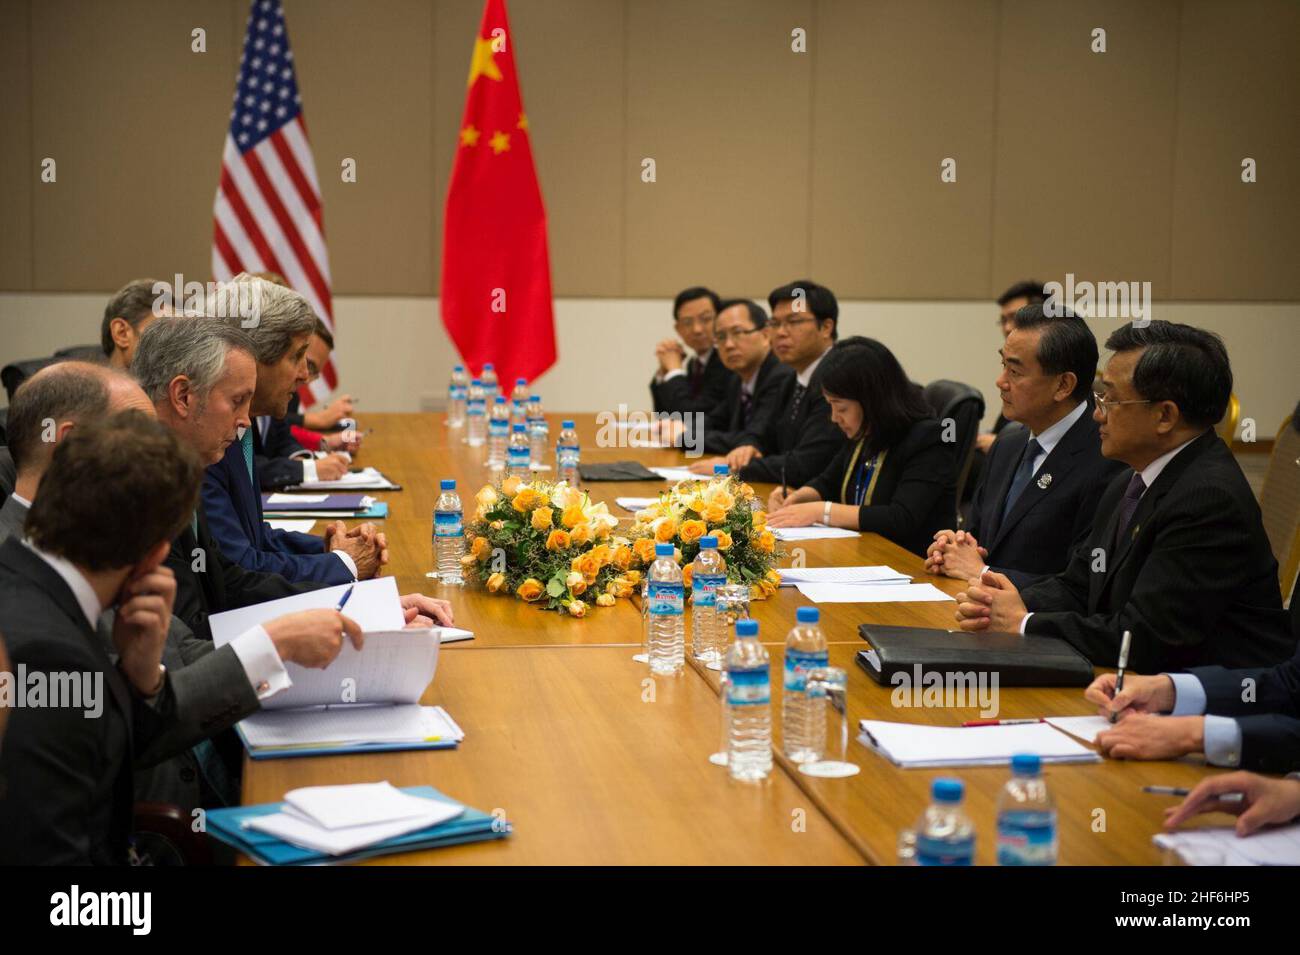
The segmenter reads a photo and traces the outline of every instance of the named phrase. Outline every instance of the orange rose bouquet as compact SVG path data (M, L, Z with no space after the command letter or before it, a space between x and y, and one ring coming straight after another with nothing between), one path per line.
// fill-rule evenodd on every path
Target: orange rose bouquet
M499 484L484 486L475 497L476 511L466 525L466 553L461 560L467 579L479 583L492 593L511 594L524 601L583 618L592 607L613 605L617 598L630 595L641 578L630 540L612 535L619 522L603 504L593 504L587 494L565 483L523 482L513 476Z
M753 598L760 599L774 595L781 581L775 566L778 558L784 555L766 524L766 516L749 485L732 477L703 481L684 481L660 495L659 501L638 512L630 537L635 567L645 569L653 562L655 543L673 543L684 573L684 583L689 589L691 564L699 551L699 539L707 534L717 537L719 551L726 562L728 582L749 584Z

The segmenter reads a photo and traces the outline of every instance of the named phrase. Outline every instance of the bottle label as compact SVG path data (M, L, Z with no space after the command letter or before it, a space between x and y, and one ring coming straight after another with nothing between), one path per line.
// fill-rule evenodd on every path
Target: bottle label
M716 605L716 593L718 587L725 585L726 581L725 575L699 574L693 577L692 586L692 603L697 606L706 607L712 607Z
M916 860L918 865L927 866L970 866L974 864L974 838L955 840L937 839L918 832L916 846Z
M489 421L489 433L496 438L508 435L508 423L504 420L494 418Z
M999 865L1033 865L1054 864L1056 854L1056 828L1054 816L1048 813L1008 813L999 817L997 826L998 842L997 860Z
M790 649L786 649L784 660L784 689L793 692L804 692L806 684L806 675L809 670L827 667L829 658L827 651L811 652Z
M729 705L747 705L768 704L770 700L770 685L769 672L765 667L748 670L728 670L727 701Z
M481 415L485 414L486 405L485 401L478 399L468 401L467 411L470 415Z
M527 467L530 461L530 449L526 446L522 448L512 447L508 450L507 456L509 464L513 467Z
M678 616L683 615L684 597L684 588L681 582L651 581L648 586L648 603L649 613L653 615Z
M435 516L435 524L434 531L436 537L463 537L462 515L458 512L438 512Z
M449 389L449 396L451 400L465 400L468 394L468 390L465 386L453 385Z

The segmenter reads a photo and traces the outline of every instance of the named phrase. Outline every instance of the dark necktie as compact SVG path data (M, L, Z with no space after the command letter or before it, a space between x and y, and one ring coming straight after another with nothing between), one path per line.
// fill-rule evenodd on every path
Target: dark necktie
M1145 484L1140 473L1135 472L1130 481L1121 504L1119 519L1116 532L1116 541L1117 545L1122 541L1146 488Z
M1031 438L1027 444L1020 463L1013 477L1004 503L1003 516L1004 520L1031 480L1034 473L1034 462L1043 449L1036 439Z
M807 388L803 384L796 382L792 400L790 420L794 421L797 417L801 402L806 392Z
M747 425L753 401L753 396L747 391L742 388L740 395L740 422L742 426Z
M250 484L254 484L253 475L253 451L252 430L253 424L246 428L241 439L241 446L250 482Z

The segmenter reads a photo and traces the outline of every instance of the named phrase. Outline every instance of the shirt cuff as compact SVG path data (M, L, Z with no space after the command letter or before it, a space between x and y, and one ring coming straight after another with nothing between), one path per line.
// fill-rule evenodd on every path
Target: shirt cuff
M232 639L230 644L259 700L264 700L275 694L292 686L292 681L269 635L262 626L256 626Z
M352 557L348 554L340 550L335 550L330 552L339 558L345 564L352 576L354 580L358 579L358 572L357 567Z
M683 376L686 374L685 369L679 368L670 371L663 375L661 382L666 382L676 377Z
M302 460L303 474L302 483L315 483L318 479L315 460Z
M1033 612L1028 612L1023 618L1020 625L1019 630L1020 635L1026 635L1026 626L1030 618L1033 616Z
M1203 685L1194 675L1185 673L1177 674L1162 674L1169 677L1173 683L1175 694L1175 703L1170 715L1177 716L1202 715L1206 712L1207 700Z
M1217 716L1205 716L1204 721L1204 749L1207 762L1215 766L1236 767L1240 765L1242 742L1242 734L1240 726L1235 719Z

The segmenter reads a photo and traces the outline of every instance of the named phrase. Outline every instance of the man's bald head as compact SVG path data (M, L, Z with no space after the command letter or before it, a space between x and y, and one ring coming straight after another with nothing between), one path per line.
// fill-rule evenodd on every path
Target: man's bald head
M5 428L9 447L19 475L28 477L42 474L48 465L55 446L77 424L97 420L117 411L141 410L153 415L153 407L138 384L129 376L102 365L79 361L62 361L41 369L18 388L10 405Z

